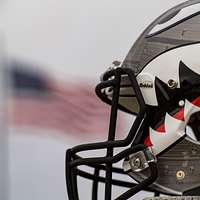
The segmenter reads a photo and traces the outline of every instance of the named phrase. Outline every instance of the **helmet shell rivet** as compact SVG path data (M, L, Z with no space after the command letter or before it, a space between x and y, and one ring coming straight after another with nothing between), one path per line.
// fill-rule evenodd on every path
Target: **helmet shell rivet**
M184 100L180 100L179 102L179 106L182 107L186 104L185 103Z
M176 176L177 180L183 180L185 177L185 172L181 170L179 170L178 172L177 170Z
M137 158L133 160L132 163L133 166L139 168L141 166L141 162L139 158Z
M171 78L168 82L168 87L172 89L178 88L177 87L178 83L174 80L172 79Z

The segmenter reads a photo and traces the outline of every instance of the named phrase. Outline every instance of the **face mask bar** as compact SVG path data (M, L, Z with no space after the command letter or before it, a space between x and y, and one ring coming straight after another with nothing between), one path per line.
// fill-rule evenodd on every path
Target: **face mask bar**
M69 200L78 200L77 176L80 176L89 179L93 181L92 196L92 200L98 200L98 183L105 183L105 200L111 200L112 192L112 185L130 188L127 192L116 198L116 200L124 200L130 198L138 192L144 190L146 191L157 192L147 187L150 185L156 180L157 176L157 170L156 163L154 162L149 163L150 175L147 179L142 182L137 184L130 182L118 180L112 178L113 173L128 175L120 168L113 167L113 163L114 164L124 159L130 155L146 148L143 144L138 144L133 146L129 145L134 142L141 127L144 122L145 116L145 104L136 79L134 73L131 69L127 68L117 68L109 71L104 75L103 82L97 85L96 90L96 94L103 100L112 105L111 107L110 124L109 129L108 138L106 142L102 142L80 145L66 151L66 181L68 193ZM118 103L119 99L121 76L125 76L123 75L127 75L133 88L140 106L140 110L126 138L122 140L115 140L115 136L117 115L117 111L119 107ZM100 157L84 158L79 156L78 153L91 150L99 150L101 149L106 149L107 152L105 157ZM109 87L113 87L113 91L112 100L107 99L102 92L102 90ZM92 174L82 170L79 167L84 165L94 169L94 173ZM128 148L115 155L114 154L114 148L126 147ZM105 172L105 177L99 175L101 170Z

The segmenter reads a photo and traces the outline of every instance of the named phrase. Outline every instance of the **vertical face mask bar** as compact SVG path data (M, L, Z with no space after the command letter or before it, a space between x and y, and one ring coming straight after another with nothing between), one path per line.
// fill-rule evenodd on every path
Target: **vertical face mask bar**
M99 168L95 168L94 173L94 178L92 188L92 200L97 200L98 198L98 181L99 183L98 179L100 171L100 169Z
M120 85L120 79L121 79L119 71L116 68L115 73L115 85L113 88L114 91L113 92L112 102L110 119L109 130L108 141L114 141L115 137L116 128L117 114L118 103L119 99ZM112 164L108 164L110 165L106 165L106 176L105 193L105 200L111 200L112 188ZM112 157L113 155L113 147L108 147L107 150L107 157Z
M74 195L74 190L72 182L74 181L72 181L73 177L72 170L69 164L71 161L71 149L68 149L66 153L66 161L65 159L66 165L65 173L66 175L66 183L68 194L69 199L71 200L75 200ZM78 197L77 198L78 200Z

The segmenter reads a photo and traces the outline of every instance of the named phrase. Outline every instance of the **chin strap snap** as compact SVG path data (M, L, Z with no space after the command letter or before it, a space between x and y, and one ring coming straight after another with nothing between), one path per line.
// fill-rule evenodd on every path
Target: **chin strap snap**
M130 172L128 171L136 172L140 172L144 170L149 167L149 163L154 162L156 162L156 158L153 154L151 150L151 148L147 148L142 151L139 151L135 153L130 155L129 157L124 160L123 164L123 168L125 172Z

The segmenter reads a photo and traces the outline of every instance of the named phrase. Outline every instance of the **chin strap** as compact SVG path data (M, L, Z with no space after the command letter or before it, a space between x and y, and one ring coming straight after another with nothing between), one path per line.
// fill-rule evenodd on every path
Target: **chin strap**
M158 197L146 198L143 200L200 200L200 196L179 196L177 197L173 196L175 197L171 197L165 196L167 197Z

